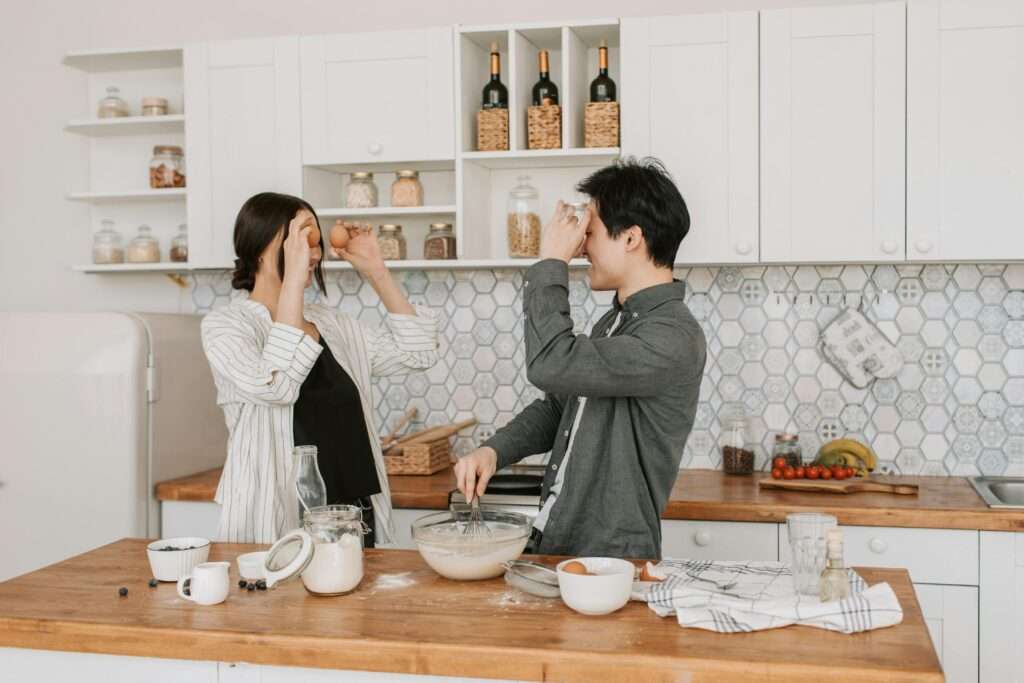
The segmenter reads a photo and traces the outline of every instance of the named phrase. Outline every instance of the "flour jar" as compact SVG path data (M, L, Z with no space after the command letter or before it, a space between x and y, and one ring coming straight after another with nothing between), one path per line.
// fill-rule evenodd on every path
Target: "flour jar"
M312 508L304 514L302 527L284 535L268 551L264 566L268 589L300 575L306 590L316 595L331 596L349 593L357 587L363 578L363 537L369 530L362 520L362 508L346 505L326 505Z

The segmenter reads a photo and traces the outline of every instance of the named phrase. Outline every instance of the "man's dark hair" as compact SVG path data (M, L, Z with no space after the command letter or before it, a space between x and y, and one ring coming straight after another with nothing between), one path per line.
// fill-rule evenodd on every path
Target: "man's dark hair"
M599 215L614 240L623 232L635 224L641 229L651 260L660 267L673 267L679 245L689 231L690 219L686 204L670 175L660 161L650 157L639 160L627 156L593 173L578 184L576 189L594 200Z

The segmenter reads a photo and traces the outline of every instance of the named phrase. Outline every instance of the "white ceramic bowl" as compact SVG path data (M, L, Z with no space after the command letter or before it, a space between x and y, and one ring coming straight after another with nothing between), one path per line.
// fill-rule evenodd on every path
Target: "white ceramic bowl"
M585 557L560 562L556 567L561 597L564 603L572 609L584 615L604 615L617 611L627 604L630 598L635 570L634 564L621 559L601 557ZM562 567L573 560L582 563L590 574L584 575L565 572Z
M236 559L239 572L241 578L253 581L257 581L266 578L265 565L265 560L268 553L264 551L241 554Z
M208 558L210 549L210 540L199 537L178 537L158 540L147 545L147 554L153 575L157 580L167 582L176 582L183 576L188 576L196 565L206 562ZM164 548L181 548L178 550L168 550Z
M518 558L522 553L529 539L532 521L525 515L482 507L481 514L489 532L483 531L474 535L463 534L468 513L463 514L452 511L433 513L417 519L412 525L412 536L422 557L429 566L440 575L453 580L482 580L501 576L505 571L504 563Z

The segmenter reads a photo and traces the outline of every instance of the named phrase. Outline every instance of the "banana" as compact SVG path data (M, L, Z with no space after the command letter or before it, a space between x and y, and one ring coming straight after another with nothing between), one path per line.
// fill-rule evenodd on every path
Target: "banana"
M872 471L877 467L878 462L877 457L873 451L868 446L852 439L845 438L832 441L822 446L819 452L819 457L830 454L842 452L852 454L861 461L867 470Z
M813 464L821 465L827 467L831 467L834 465L846 465L846 461L842 452L836 451L824 452L823 448L819 453Z

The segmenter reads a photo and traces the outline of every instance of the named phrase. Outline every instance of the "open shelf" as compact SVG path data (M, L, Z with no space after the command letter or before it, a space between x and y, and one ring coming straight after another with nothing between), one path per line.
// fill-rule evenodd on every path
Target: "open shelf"
M456 210L455 205L437 205L433 206L407 207L392 207L388 206L369 208L318 208L316 211L319 217L334 218L359 217L394 217L417 216L450 216L455 214Z
M104 136L145 135L183 132L185 119L183 113L163 116L135 116L114 118L74 120L69 122L65 128L68 132L97 137Z
M110 264L85 264L72 266L72 270L85 273L137 273L144 272L167 273L180 273L194 270L186 263L159 262L161 263L132 263Z
M114 71L132 71L181 67L183 63L183 51L181 47L168 47L87 50L68 52L63 59L64 65L90 73L98 73Z
M438 158L400 161L350 163L307 163L303 165L307 168L313 168L340 174L349 174L353 172L368 171L375 173L387 173L405 169L423 172L428 171L453 171L455 162L453 158Z
M449 270L472 269L511 268L525 269L536 263L539 259L471 259L449 260L398 260L386 261L387 267L392 270ZM346 261L325 261L324 266L325 270L351 270L352 266ZM570 268L584 268L589 267L589 262L584 259L574 259L570 264Z
M184 200L186 196L186 188L167 188L165 189L148 189L119 192L87 192L69 193L68 198L72 200L96 203L111 203L118 202Z
M461 156L464 161L469 161L489 169L565 168L588 167L604 165L611 163L620 156L620 148L580 148L578 149L559 149L521 150L490 152L465 152Z

